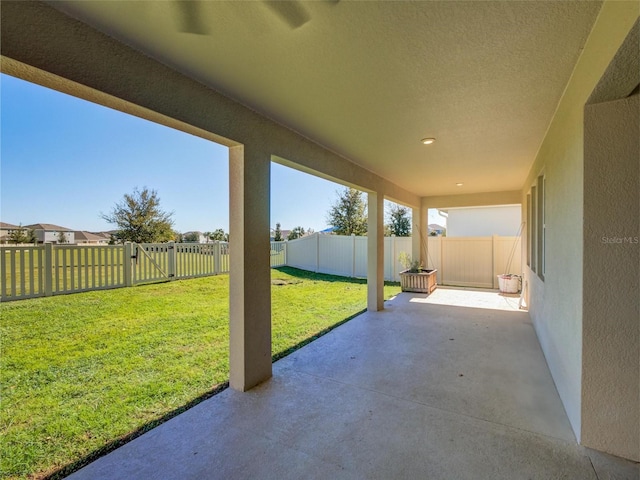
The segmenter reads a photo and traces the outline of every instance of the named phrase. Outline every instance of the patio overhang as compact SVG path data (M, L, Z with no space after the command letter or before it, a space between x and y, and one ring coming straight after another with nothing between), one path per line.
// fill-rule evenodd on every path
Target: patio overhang
M593 175L604 162L585 159L584 108L602 76L624 84L607 100L621 99L635 124L639 77L632 61L622 61L630 76L604 76L630 32L637 32L640 7L637 1L575 2L304 2L308 21L293 29L262 2L200 2L207 33L179 31L179 2L36 2L2 1L0 67L3 72L215 141L230 147L231 237L234 244L231 278L231 379L236 390L249 389L270 377L270 286L266 278L268 259L261 254L268 247L269 162L275 161L367 191L371 205L369 221L369 311L381 309L380 266L383 198L390 198L413 208L413 218L426 230L426 208L520 203L526 205L547 177L547 215L534 216L540 228L528 240L542 246L543 225L548 247L536 253L548 262L531 263L524 273L532 299L532 320L574 432L581 442L581 428L595 418L589 444L640 461L640 414L637 404L639 356L637 247L628 241L622 254L606 252L614 274L633 287L607 291L611 304L624 305L608 332L616 340L606 344L597 342L598 323L584 313L590 281L584 277L607 231L600 214L621 212L614 236L634 239L638 233L638 184L631 182L624 195L616 196L603 208L597 189L601 178L637 178L637 138L624 129L614 135L627 156L604 175ZM609 402L592 378L608 378L608 389L625 393ZM416 234L412 254L426 258ZM437 140L427 147L419 141L427 135ZM585 205L599 209L585 217ZM633 53L639 44L629 41ZM607 368L599 370L594 359Z

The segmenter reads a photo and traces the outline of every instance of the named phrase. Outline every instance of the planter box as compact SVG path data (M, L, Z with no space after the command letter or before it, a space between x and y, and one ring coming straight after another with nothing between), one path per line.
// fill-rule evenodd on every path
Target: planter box
M401 283L401 289L403 292L430 293L437 288L436 276L437 270L433 269L434 270L427 270L417 273L412 273L407 270L400 273Z

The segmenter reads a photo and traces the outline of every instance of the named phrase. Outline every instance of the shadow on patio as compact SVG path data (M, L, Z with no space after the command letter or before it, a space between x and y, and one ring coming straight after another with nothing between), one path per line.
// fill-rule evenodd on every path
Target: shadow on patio
M577 445L526 311L517 311L517 298L501 299L497 293L440 288L429 298L420 294L401 294L386 303L384 312L367 312L274 364L274 378L244 394L228 389L71 475L72 479L127 478L183 478L355 478L504 479L537 478L638 478L638 466ZM492 309L485 293L508 307L513 299L516 308ZM440 304L461 294L465 307ZM474 296L481 308L472 308Z

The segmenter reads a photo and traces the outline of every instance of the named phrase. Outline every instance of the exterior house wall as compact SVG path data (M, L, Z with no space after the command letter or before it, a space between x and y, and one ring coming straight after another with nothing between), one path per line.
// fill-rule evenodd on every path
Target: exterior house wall
M640 94L628 98L586 106L585 115L585 187L584 236L583 365L582 441L587 446L640 461L640 299Z
M447 225L447 237L482 237L495 235L504 236L515 236L519 231L521 220L521 209L520 205L507 205L500 206L469 208L456 208L448 210Z
M638 16L640 8L638 2L605 2L559 104L522 191L523 218L527 218L526 203L530 188L542 173L545 177L545 268L543 281L531 268L525 267L525 279L532 321L560 396L576 436L581 442L582 431L583 294L592 292L583 292L583 244L584 158L583 137L584 107L591 93L622 43ZM523 258L526 258L527 242L523 242Z
M39 229L35 229L34 232L36 236L38 243L52 243L56 244L59 243L59 231L47 230ZM70 231L64 231L67 240L66 244L75 244L75 237L74 232Z

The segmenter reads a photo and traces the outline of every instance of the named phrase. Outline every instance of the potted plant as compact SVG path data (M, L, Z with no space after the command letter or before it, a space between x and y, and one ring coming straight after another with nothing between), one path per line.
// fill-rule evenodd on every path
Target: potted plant
M429 294L435 290L437 286L436 277L437 269L423 269L419 261L415 260L412 261L411 256L405 252L401 252L398 259L405 269L404 271L400 272L401 284L401 291L406 292L426 293Z

